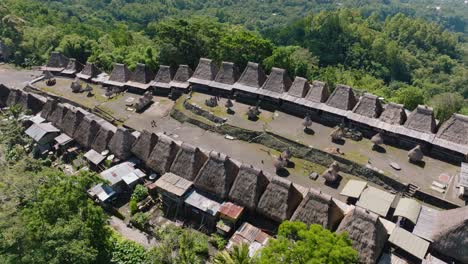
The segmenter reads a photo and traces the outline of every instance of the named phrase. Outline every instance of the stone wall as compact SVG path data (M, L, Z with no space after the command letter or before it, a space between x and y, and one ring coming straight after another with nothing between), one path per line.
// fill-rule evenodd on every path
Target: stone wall
M227 120L224 118L219 117L208 111L203 109L197 105L195 104L189 103L186 99L183 104L185 109L186 109L197 115L201 116L211 121L212 122L219 124L222 124L226 122Z

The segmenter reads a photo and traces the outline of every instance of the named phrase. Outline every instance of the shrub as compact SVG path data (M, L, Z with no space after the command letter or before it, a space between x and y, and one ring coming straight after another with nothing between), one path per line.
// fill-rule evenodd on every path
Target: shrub
M137 206L138 202L134 199L133 198L130 200L129 207L129 208L131 215L133 215L137 212L138 208L138 204Z
M148 189L144 186L140 184L137 184L132 194L132 199L134 199L138 202L142 201L144 199L148 196Z
M130 221L133 225L140 229L142 229L144 230L148 228L150 218L148 214L143 212L138 212L133 215Z
M210 244L217 248L219 250L223 250L225 247L227 243L225 239L220 235L216 233L213 233L209 239Z

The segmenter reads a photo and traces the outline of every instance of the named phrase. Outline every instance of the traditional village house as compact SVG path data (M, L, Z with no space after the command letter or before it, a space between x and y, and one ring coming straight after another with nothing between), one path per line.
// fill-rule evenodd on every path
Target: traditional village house
M175 158L170 168L171 172L184 178L190 181L194 181L198 173L207 160L209 155L197 147L191 145L187 143L182 143L180 149Z
M47 99L43 107L41 113L40 111L40 116L43 118L48 120L49 116L54 112L58 102L57 101L57 100L51 98L47 98Z
M417 201L415 199L402 197L398 202L392 217L397 218L396 221L400 223L399 225L404 228L410 231L414 228L414 226L417 222L420 213L422 208L421 204Z
M213 94L229 98L232 96L232 92L233 84L239 79L240 75L238 68L234 63L230 62L222 62L221 66L214 80L211 82L209 86L212 87Z
M107 122L104 122L100 123L100 128L91 146L92 149L99 153L101 153L108 149L108 145L111 139L113 138L114 134L117 130L117 128L111 124Z
M302 77L296 76L290 88L287 92L282 94L281 99L282 100L281 107L285 112L301 116L305 116L308 111L308 109L303 106L303 102L305 97L310 89L310 85L307 79Z
M68 63L66 67L60 74L68 77L73 77L85 67L78 61L74 58L70 58Z
M351 204L355 204L360 197L362 193L367 187L367 182L365 181L360 181L352 179L350 179L343 188L339 195L342 195L348 197L347 199L347 203Z
M371 186L367 186L362 192L355 206L361 207L365 209L375 213L385 218L387 216L391 206L396 196L394 195Z
M179 67L177 71L174 76L173 80L170 82L171 90L171 97L174 99L178 98L181 94L186 93L187 93L190 84L188 81L192 75L193 73L192 69L187 65L179 65Z
M32 138L38 145L50 145L54 140L60 133L60 130L54 126L50 123L41 123L37 124L33 123L27 130L26 128L25 134Z
M108 80L103 82L103 86L109 87L114 91L118 92L122 92L124 89L125 85L130 79L132 75L132 74L125 64L123 64L115 63L114 66L113 70L110 75Z
M148 159L147 160L146 165L158 174L162 175L169 171L172 164L180 148L180 142L175 142L173 139L166 135L161 133L157 134L158 139Z
M2 84L0 84L0 108L6 107L7 105L7 100L9 96L10 90L11 89Z
M209 231L214 231L215 229L218 217L218 213L221 206L220 202L207 195L201 193L196 190L191 190L187 195L187 197L184 202L185 208L185 214L186 218L194 222L202 229Z
M146 163L158 140L158 136L156 134L146 131L148 130L143 130L141 134L132 146L131 151L136 157L145 163Z
M267 77L260 65L258 63L248 62L248 63L242 74L238 80L233 86L233 90L235 91L236 100L256 103L258 96L257 90L262 87L265 82Z
M82 121L84 117L84 113L77 108L69 106L67 111L61 122L59 123L58 127L65 133L71 137L73 137L74 134L76 130Z
M353 110L347 116L353 126L356 127L368 137L374 134L374 128L377 127L379 122L377 118L380 116L383 110L382 104L377 96L371 94L365 93L359 100Z
M19 99L17 103L18 104L22 106L24 110L30 110L28 111L35 115L41 111L47 99L44 97L40 95L35 94L26 92L21 90L21 94Z
M435 133L437 129L437 125L434 116L432 108L425 106L419 105L409 116L407 120L404 125L408 128L414 130L425 133Z
M22 93L22 91L17 89L11 89L6 100L6 106L8 106L10 107L15 105L18 104L19 101L21 97Z
M69 58L68 58L61 53L59 52L53 51L55 52L51 52L49 59L46 65L41 68L42 71L48 71L52 73L59 73L65 69L68 65L69 61Z
M424 259L429 248L430 243L427 241L419 237L404 229L397 226L393 230L388 240L389 243L397 247L397 250L393 251L395 252L404 251L400 254L406 258L404 259L412 263L417 263Z
M343 123L346 119L348 112L354 108L357 102L353 89L349 86L338 84L333 92L327 100L326 104L320 106L323 111L321 117L333 124L338 124Z
M241 164L238 174L234 182L229 194L229 199L235 203L239 205L243 206L248 209L251 213L254 212L261 197L261 196L269 184L269 180L267 176L260 170L248 164Z
M128 88L129 92L140 94L147 92L150 87L151 83L150 84L151 81L154 77L154 75L150 69L147 65L141 63L137 63L136 67L130 78L127 82L126 87Z
M91 116L85 116L82 120L78 127L76 129L74 133L73 138L77 141L79 145L88 150L91 146L99 131L100 127L97 121L91 118Z
M407 116L402 104L390 103L389 103L384 106L384 109L379 119L384 122L393 125L401 125L405 123L407 119Z
M76 77L83 80L90 81L97 78L102 72L101 70L96 67L93 63L87 62L82 71L76 74Z
M171 88L171 84L170 84L174 76L174 72L172 68L170 66L164 65L160 65L157 73L153 81L152 80L152 85L154 88L153 93L159 95L165 95L167 96L170 92Z
M48 115L46 119L54 125L54 126L61 127L61 123L66 114L68 110L68 109L65 105L61 103L57 103L53 112L49 115Z
M108 144L108 148L115 156L117 158L121 160L125 160L129 158L132 154L130 150L132 146L136 139L134 135L127 129L120 127L119 127L114 134Z
M210 93L211 89L210 84L215 78L218 72L218 68L214 61L210 59L204 58L200 58L198 65L190 79L188 80L191 85L193 91Z
M459 114L453 114L451 118L443 123L439 129L437 135L432 142L433 146L431 150L431 153L438 157L451 160L460 162L463 161L468 162L468 116L463 115Z
M235 245L239 246L243 244L247 245L249 249L249 256L252 257L260 250L267 245L267 243L271 237L260 229L250 224L251 223L244 222L241 227L237 230L229 240L226 249L231 251Z
M275 109L279 105L281 96L288 91L292 84L292 83L285 69L282 69L273 67L270 74L265 82L259 90L257 90L257 94L259 92L261 101L263 104L271 109Z

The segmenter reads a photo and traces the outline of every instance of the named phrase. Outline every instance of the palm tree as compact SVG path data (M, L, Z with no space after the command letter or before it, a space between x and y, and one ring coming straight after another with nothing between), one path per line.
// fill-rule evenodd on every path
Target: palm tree
M234 246L230 252L229 252L225 250L221 252L218 253L213 259L213 263L216 264L252 264L256 263L256 258L254 257L250 257L249 254L249 249L247 245L245 244L241 244L243 245L234 245Z

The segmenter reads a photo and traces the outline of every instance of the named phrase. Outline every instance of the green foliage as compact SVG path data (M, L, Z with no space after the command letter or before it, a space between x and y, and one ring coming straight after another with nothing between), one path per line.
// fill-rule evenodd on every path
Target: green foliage
M129 206L130 214L133 215L138 211L138 203L134 198L130 199Z
M135 226L140 229L146 230L149 226L149 222L150 218L148 214L143 212L138 212L133 215L131 219L131 223Z
M407 109L411 110L415 109L418 105L420 105L424 103L424 95L422 90L416 87L411 86L407 86L396 91L395 97L391 100L397 101L396 102L404 105Z
M142 201L144 199L148 196L148 188L141 184L137 184L134 189L132 195L132 199L136 200L138 202Z
M113 234L110 239L110 247L112 248L111 259L112 263L121 264L133 264L140 263L138 264L150 263L147 257L146 250L140 245L135 242L129 240L123 239L117 235Z
M351 247L351 243L346 234L337 234L325 229L318 225L312 225L308 228L304 223L285 221L280 225L277 238L270 240L266 247L260 252L259 263L351 263L357 263L358 253Z
M263 64L267 70L271 70L272 67L277 67L282 68L287 70L291 77L298 76L309 78L317 71L318 67L318 59L316 58L307 50L298 46L287 46L285 47L279 47L274 50L272 55L264 60Z
M434 110L436 118L441 122L448 120L453 114L458 112L462 109L464 102L463 97L457 94L451 93L444 93L436 95L432 98L429 104Z
M239 245L241 246L235 245L233 246L232 251L229 252L225 250L216 254L212 262L215 264L253 264L257 263L257 259L256 257L252 258L249 256L249 249L247 245L245 244Z
M225 247L227 243L227 242L222 236L216 233L214 233L210 236L209 240L210 244L211 244L217 248L219 250L223 250Z

